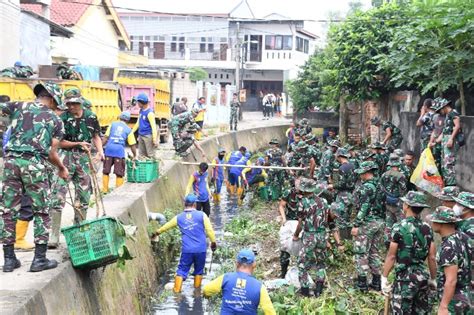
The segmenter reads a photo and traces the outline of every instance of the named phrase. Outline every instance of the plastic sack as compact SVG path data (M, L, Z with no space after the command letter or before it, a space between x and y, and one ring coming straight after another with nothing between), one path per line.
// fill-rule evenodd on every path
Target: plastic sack
M436 166L435 160L429 147L422 152L418 164L413 173L409 181L414 184L419 188L433 195L435 195L441 192L444 185L442 177L439 171Z
M281 227L279 232L280 244L280 249L288 253L293 256L298 256L300 251L302 247L302 243L301 239L297 241L293 241L293 236L299 222L295 220L289 220Z
M299 276L298 269L297 267L291 267L288 271L285 277L286 282L290 285L295 286L293 287L300 288L301 286L299 280ZM314 282L311 277L308 277L310 288L314 287Z

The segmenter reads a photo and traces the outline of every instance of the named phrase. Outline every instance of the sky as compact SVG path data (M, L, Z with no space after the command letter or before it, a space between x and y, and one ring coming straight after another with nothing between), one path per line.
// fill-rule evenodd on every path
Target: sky
M256 17L260 18L272 13L277 13L295 19L318 20L327 18L329 12L334 11L338 11L344 14L349 8L348 4L351 0L247 0ZM198 13L202 14L207 13L227 13L238 4L241 0L113 0L114 5L119 7L137 9L142 9L162 12L177 13ZM321 31L321 23L315 22L308 22L304 25L306 29L317 34ZM370 7L370 0L361 0L365 9Z

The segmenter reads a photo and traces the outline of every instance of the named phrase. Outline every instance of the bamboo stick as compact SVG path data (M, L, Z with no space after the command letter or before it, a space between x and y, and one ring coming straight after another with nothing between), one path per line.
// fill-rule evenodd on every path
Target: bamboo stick
M293 167L273 166L267 166L247 165L241 165L221 164L217 164L211 163L213 164L208 164L209 167L219 166L226 167L248 168L255 169L268 169L289 170L306 170L310 168L306 167ZM198 162L184 162L180 161L181 164L186 165L200 165L200 163Z

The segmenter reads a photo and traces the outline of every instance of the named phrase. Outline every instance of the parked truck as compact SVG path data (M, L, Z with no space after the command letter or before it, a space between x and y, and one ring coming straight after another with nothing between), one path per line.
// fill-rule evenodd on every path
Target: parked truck
M166 79L161 78L158 71L138 69L119 69L116 73L115 81L119 83L120 89L121 105L123 110L127 110L131 112L131 125L137 121L139 113L139 108L137 104L132 104L132 98L142 92L146 93L149 97L149 101L156 117L156 122L159 127L160 142L165 143L168 141L169 135L168 125L171 118L170 95L170 81Z

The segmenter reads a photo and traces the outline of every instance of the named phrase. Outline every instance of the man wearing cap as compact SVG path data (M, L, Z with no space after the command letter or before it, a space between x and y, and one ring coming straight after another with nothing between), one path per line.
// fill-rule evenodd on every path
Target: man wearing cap
M250 159L250 153L246 152L244 156L239 160L236 162L232 164L236 166L234 166L229 168L229 179L230 185L234 187L231 191L235 191L235 186L237 189L237 201L239 205L242 203L244 196L243 192L244 193L242 173L244 169L243 167L234 167L237 166L242 166L249 165L251 164Z
M433 100L427 97L424 101L420 111L420 115L416 123L416 127L420 127L420 135L421 151L427 148L429 143L432 132L434 128L433 121L434 111L432 108Z
M266 288L263 284L252 276L256 266L255 254L249 249L243 249L237 254L236 265L236 272L227 273L213 280L204 286L202 294L206 297L210 297L222 292L221 314L257 314L260 307L264 315L275 315L276 313Z
M4 261L3 272L11 272L22 265L14 253L14 245L16 238L16 224L23 194L31 199L34 222L34 230L35 252L30 271L37 272L57 267L57 262L46 258L47 245L49 237L50 222L48 196L50 188L47 161L55 165L61 178L67 178L68 171L61 161L57 153L57 148L64 135L63 123L51 109L61 104L61 89L55 84L41 82L34 87L33 91L37 98L34 102L18 102L0 103L0 109L4 115L8 115L12 126L10 138L5 148L3 183L2 192L3 199L0 205L1 218L0 223L4 224L2 239L3 245Z
M266 163L270 166L274 166L279 167L286 166L286 161L285 161L283 152L280 147L278 139L273 139L269 142L270 148L265 153L265 159ZM277 200L281 194L281 183L283 182L285 175L285 171L280 169L269 169L268 172L267 184L270 188L270 195L273 200Z
M468 241L468 245L470 253L471 264L471 303L474 303L474 194L469 192L463 192L453 197L455 204L453 208L454 213L462 220L456 223L456 229L461 232L467 235L469 239Z
M176 154L184 157L188 155L187 150L194 144L197 149L203 154L203 151L194 139L194 135L201 127L195 122L194 118L198 115L199 111L195 109L191 111L182 113L172 118L170 124L170 129Z
M220 196L222 185L223 184L225 179L224 177L225 167L221 166L218 165L223 164L225 164L225 160L226 150L223 148L219 148L218 151L218 156L213 160L213 164L215 164L212 169L211 182L211 183L214 188L213 197L214 203L217 203L216 204L220 202Z
M241 106L240 102L238 101L238 97L237 93L233 93L233 98L231 102L230 103L230 130L233 131L231 130L237 131L237 125L238 121L239 113Z
M131 115L129 111L123 111L119 117L120 121L114 122L108 127L103 140L105 144L105 158L103 166L103 187L102 191L106 194L109 190L109 175L113 165L116 178L116 188L120 187L124 182L125 168L125 148L127 143L131 146L131 150L133 155L133 160L137 157L135 136L130 127L128 127L127 123L130 119Z
M298 178L302 176L304 177L313 178L314 174L314 171L316 167L316 163L314 157L314 153L306 142L302 140L302 141L298 142L294 151L289 159L288 166L293 167L298 167L307 168L304 170L289 170L290 177L294 177ZM279 181L277 185L281 185L282 181Z
M398 156L392 153L390 155L390 159L387 165L390 168L380 177L380 189L385 193L385 204L386 208L385 225L384 241L387 247L389 246L392 226L404 218L403 210L400 203L400 198L406 194L407 190L407 181L404 175L399 170L400 164L400 160Z
M206 101L205 97L199 97L197 101L192 105L192 110L194 110L198 112L197 116L195 117L195 121L199 126L200 127L198 132L197 132L195 136L196 140L201 140L202 138L202 132L204 121L206 109Z
M279 213L281 217L281 224L282 228L288 221L297 221L299 213L299 205L300 197L298 196L299 192L295 185L286 185L283 190L282 195L279 202ZM281 273L280 277L284 279L287 273L291 255L287 252L281 249L280 253L280 257Z
M204 271L206 259L206 248L207 250L206 236L211 240L211 250L214 252L217 248L215 234L208 216L204 212L196 210L196 204L198 197L193 194L188 194L185 198L184 204L185 208L183 212L173 218L152 235L152 238L169 230L177 226L181 233L182 238L181 242L182 246L180 259L175 277L174 292L181 293L182 284L186 279L192 264L194 267L194 288L200 288Z
M302 239L303 246L298 258L299 281L301 285L301 294L304 296L309 296L310 282L309 278L313 279L316 285L314 293L316 297L321 295L324 285L326 271L325 270L325 261L327 249L327 239L326 230L328 226L329 206L326 200L319 195L323 192L323 186L316 183L313 179L303 178L300 183L299 190L302 195L298 206L300 210L298 217L298 225L293 237L295 241L299 239L299 235L303 230Z
M430 226L421 219L420 215L424 208L430 208L426 203L426 195L421 192L409 192L406 196L402 197L404 214L406 217L394 225L391 234L389 248L385 262L381 281L383 294L388 295L392 294L391 306L394 314L431 314L431 310L430 291L436 290L436 249L433 238L433 232ZM395 265L395 279L393 287L389 284L387 277ZM427 259L429 270L429 274L425 262Z
M438 101L442 98L436 98L433 102L432 108L434 112L433 119L433 130L431 134L428 146L430 147L437 166L438 170L441 170L442 160L442 151L443 151L441 143L442 141L442 134L445 124L446 116L438 111L439 107L439 103Z
M457 186L447 186L442 189L440 193L435 196L437 199L441 201L441 205L449 208L453 208L456 204L453 197L459 196L460 190Z
M388 121L383 121L378 117L373 117L371 120L371 124L377 127L381 127L384 132L385 132L385 136L382 142L383 144L387 145L389 151L392 152L396 149L400 147L403 137L399 128L395 126L392 122Z
M472 303L470 299L471 281L471 269L468 245L468 236L460 231L456 231L456 224L459 220L452 209L440 205L431 216L432 227L434 232L438 233L442 237L441 244L438 248L437 257L437 282L438 294L440 301L438 312L439 315L450 314L469 314L470 309L472 312Z
M343 238L348 239L350 238L350 223L352 212L353 203L352 202L352 193L355 187L356 180L355 169L354 165L349 162L350 154L345 148L339 148L336 152L336 159L340 166L333 174L331 184L328 185L328 189L335 191L336 195L335 205L333 204L337 215L336 222L337 229L341 234Z
M311 127L308 119L306 118L302 118L298 123L298 131L301 136L305 136L311 133L312 133L312 127Z
M200 163L198 171L196 171L190 176L186 190L186 194L194 193L197 197L196 204L197 205L196 209L199 211L203 211L208 216L210 216L210 201L209 201L211 194L207 179L208 177L208 164L204 162Z
M373 290L380 291L380 265L381 267L380 247L383 237L384 215L383 200L380 200L380 193L378 193L378 183L374 176L374 170L379 168L372 160L361 163L360 168L354 171L361 176L362 184L356 191L356 199L357 214L350 234L354 237L354 249L356 264L356 268L358 277L357 279L356 288L362 291L368 291L367 280L367 275L369 271L372 273L372 281L370 286Z
M308 152L314 160L315 161L315 165L319 165L321 160L322 153L319 147L318 146L318 140L314 134L310 132L310 134L305 135L304 140L307 143L308 147Z
M337 140L331 140L328 144L327 150L323 152L321 159L319 172L318 173L317 178L320 180L326 181L327 179L330 175L333 169L338 167L337 162L335 158L335 154L337 150L340 146L341 145L339 141Z
M234 165L243 158L247 151L247 150L244 146L240 146L239 150L233 152L229 152L227 156L226 155L226 160L227 164ZM231 172L232 166L227 169L228 174L227 179L228 177L228 185L229 183L228 189L231 195L236 193L237 186L238 182L238 178L231 174Z
M442 98L437 100L437 104L436 111L445 116L444 128L437 141L441 140L442 153L441 158L441 173L443 177L444 183L447 186L451 186L456 185L456 179L455 168L457 153L459 146L456 137L461 129L460 115L456 110L451 107L452 102Z
M96 161L102 161L104 157L103 153L102 142L100 135L100 126L96 115L90 110L83 109L81 93L78 88L70 88L64 92L65 102L67 109L60 117L64 123L65 133L64 138L60 145L64 152L64 163L69 171L69 176L66 183L73 182L75 189L75 195L80 204L80 210L83 218L87 218L87 212L91 195L91 178L90 176L91 172L88 152L93 144L97 148ZM66 189L60 191L61 195L60 199L62 203L61 208L64 208L66 197ZM74 218L75 223L79 223L82 219L75 211Z
M141 93L133 100L136 101L140 110L138 119L132 130L133 134L138 131L138 140L139 156L147 158L155 158L155 149L159 144L159 136L157 130L155 114L152 108L150 107L148 95L144 93Z

